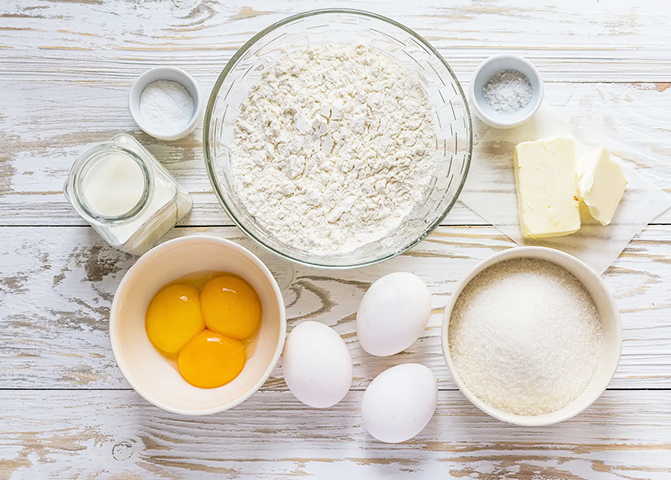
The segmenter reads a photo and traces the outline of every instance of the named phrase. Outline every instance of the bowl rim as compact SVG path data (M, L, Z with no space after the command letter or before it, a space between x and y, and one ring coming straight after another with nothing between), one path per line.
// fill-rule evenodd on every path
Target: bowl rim
M217 79L211 91L205 111L203 122L203 146L204 160L210 183L217 198L230 219L251 239L261 247L289 261L305 266L322 269L341 270L359 268L374 265L395 257L407 251L417 245L434 231L442 222L455 205L464 187L470 169L473 147L473 124L468 99L455 73L440 53L424 38L409 28L398 22L387 17L375 13L357 9L339 8L327 8L307 11L285 18L265 28L255 35L240 48L227 63ZM301 19L314 16L335 13L358 15L383 21L401 29L413 37L441 61L451 75L464 106L464 110L468 128L468 146L465 159L462 178L453 198L438 218L421 233L417 239L398 249L384 256L360 263L334 264L317 263L294 257L268 245L254 235L232 212L220 191L214 167L214 163L209 154L210 148L210 122L217 96L223 83L237 61L260 39L277 28Z
M519 246L510 248L492 255L479 262L457 285L444 311L441 329L441 340L443 355L453 380L463 395L474 405L483 412L501 421L521 426L548 426L567 420L579 414L591 406L606 390L617 370L621 356L622 344L622 328L619 310L612 294L601 277L590 267L579 259L565 252L547 247L531 246ZM585 274L595 280L597 286L605 295L613 314L613 321L615 329L615 340L617 351L616 361L612 361L611 370L599 380L604 386L599 392L582 405L568 411L562 415L549 420L545 418L557 412L538 415L521 415L503 411L492 406L477 397L466 385L456 370L450 354L448 334L448 328L454 305L466 286L479 274L485 269L503 261L516 258L533 258L549 261L563 268L561 264L551 258L564 260L583 270ZM572 405L577 398L563 408ZM597 378L593 377L590 383Z
M543 102L544 96L544 83L541 75L536 66L529 60L521 55L513 54L499 54L488 57L477 66L472 75L470 80L468 89L470 98L477 116L485 123L491 127L502 129L510 129L521 125L528 121L539 109ZM508 60L511 64L518 63L524 64L530 68L539 85L538 92L533 109L529 111L527 115L518 121L504 122L499 121L484 112L481 108L478 98L475 94L475 86L476 80L485 66L495 60ZM515 69L513 64L510 69Z
M195 130L203 110L202 101L202 93L195 79L187 72L177 67L169 66L156 66L145 71L138 77L134 81L129 91L128 100L128 106L132 117L138 127L147 134L157 139L167 141L174 141L184 138ZM188 91L191 86L196 94L192 99L194 103L194 111L191 119L184 129L175 132L171 134L161 134L151 131L142 117L140 109L140 98L145 88L152 83L162 80L168 80L165 77L165 72L172 72L183 79L180 81L175 81ZM152 81L151 77L155 75L161 78Z
M171 413L194 416L199 415L208 415L224 411L234 407L245 401L252 395L265 383L276 366L278 362L285 343L287 326L285 305L281 291L273 275L264 263L254 254L246 248L230 240L206 234L198 234L172 239L156 246L140 257L137 261L126 273L116 289L110 312L109 329L111 347L116 363L124 378L139 395L152 404ZM214 407L203 409L186 409L175 408L157 401L141 386L130 379L125 370L124 362L120 362L118 352L121 348L116 333L116 312L119 307L119 292L128 287L133 272L139 270L144 263L148 262L149 257L153 256L157 253L172 248L176 244L194 242L211 242L236 251L248 258L256 264L270 283L278 303L280 315L279 319L280 323L279 338L272 358L268 366L257 382L243 394L232 401Z

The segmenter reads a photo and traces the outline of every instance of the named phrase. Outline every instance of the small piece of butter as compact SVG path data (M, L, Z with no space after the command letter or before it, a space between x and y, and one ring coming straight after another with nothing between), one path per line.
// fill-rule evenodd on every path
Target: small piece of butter
M568 235L576 232L581 227L577 186L575 150L573 138L569 135L521 143L516 146L514 154L514 168L521 233L525 238L542 238Z
M578 183L580 198L588 208L591 216L605 226L610 223L625 190L627 182L621 168L611 157L609 152L603 147L599 147L577 158L577 165Z

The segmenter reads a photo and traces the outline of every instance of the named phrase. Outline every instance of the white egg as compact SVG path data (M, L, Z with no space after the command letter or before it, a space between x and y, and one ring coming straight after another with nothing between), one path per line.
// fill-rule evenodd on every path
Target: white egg
M346 345L337 332L322 323L311 321L305 321L294 328L287 338L282 357L282 370L287 385L296 398L308 406L319 408L326 408L336 404L345 397L351 385L353 377L353 367L350 353Z
M364 296L360 304L356 317L357 335L362 348L371 355L380 356L388 356L401 352L410 346L422 335L431 315L431 298L428 288L420 278L413 274L405 272L397 272L384 276L373 283Z
M364 393L361 406L363 423L368 432L378 440L388 443L398 443L411 439L422 431L430 421L436 409L438 389L434 374L426 366L418 364L402 364L388 369L380 374L373 380Z

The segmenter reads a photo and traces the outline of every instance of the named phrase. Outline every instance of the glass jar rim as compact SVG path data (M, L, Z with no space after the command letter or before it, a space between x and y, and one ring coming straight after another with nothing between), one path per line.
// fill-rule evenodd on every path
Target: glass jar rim
M83 152L73 165L70 174L68 182L72 193L75 207L88 218L98 223L119 225L129 222L144 210L149 202L153 184L153 177L152 172L147 166L144 160L133 151L112 141L98 144ZM112 216L102 215L95 212L88 204L81 188L83 177L86 167L89 163L98 159L103 155L113 152L120 153L136 162L142 173L144 182L142 195L136 204L123 214Z

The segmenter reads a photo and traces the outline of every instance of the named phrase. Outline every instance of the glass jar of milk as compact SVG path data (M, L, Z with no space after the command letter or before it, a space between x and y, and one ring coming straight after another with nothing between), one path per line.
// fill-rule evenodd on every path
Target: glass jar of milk
M65 195L80 215L112 246L134 255L141 255L151 248L162 237L191 209L192 203L189 193L181 187L168 171L159 163L155 157L134 138L127 134L118 134L108 142L101 143L84 152L76 161L72 167L64 189Z

